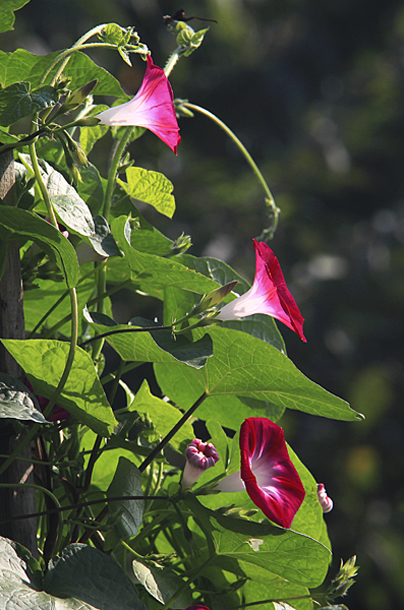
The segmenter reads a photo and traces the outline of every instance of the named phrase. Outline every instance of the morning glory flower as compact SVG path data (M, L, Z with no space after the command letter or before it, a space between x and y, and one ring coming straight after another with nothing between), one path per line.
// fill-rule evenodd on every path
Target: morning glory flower
M213 443L206 443L199 439L195 438L187 447L185 453L186 461L181 482L183 489L189 489L203 473L209 468L214 466L220 458Z
M258 313L270 315L283 323L298 334L302 341L307 342L303 332L303 318L292 295L288 289L278 260L269 246L264 242L258 242L254 239L254 246L256 253L256 270L253 285L247 292L222 308L216 318L223 321L233 320Z
M298 474L289 457L282 428L267 418L252 417L245 420L241 426L240 435L241 470L224 478L218 485L219 490L225 492L232 492L246 490L252 500L271 521L285 528L290 528L294 517L302 503L305 496L305 491Z
M148 54L146 71L140 89L132 100L99 113L95 118L100 119L101 124L112 126L139 126L151 130L177 154L177 146L181 139L173 102L173 95L171 86L163 70L154 64L152 58Z
M323 513L327 513L331 511L333 507L333 501L327 494L324 484L318 482L317 487L317 494L319 502L323 510Z

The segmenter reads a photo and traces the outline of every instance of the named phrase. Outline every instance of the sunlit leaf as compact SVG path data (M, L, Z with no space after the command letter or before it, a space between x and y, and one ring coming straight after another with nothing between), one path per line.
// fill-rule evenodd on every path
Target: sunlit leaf
M173 194L172 196L173 185L163 174L137 167L129 167L126 172L127 182L120 180L118 182L130 197L142 201L151 205L162 214L171 218L175 210L175 202Z
M98 377L90 355L81 349L77 347L70 375L58 400L58 405L65 409L82 423L87 425L98 434L108 437L117 423ZM35 393L49 399L51 398L59 382L65 367L69 346L67 342L52 340L12 340L2 339L2 343L24 370L34 388Z
M35 242L55 261L65 278L68 287L71 288L75 286L79 278L79 269L76 254L73 247L60 231L34 213L26 210L0 205L0 225L7 229L12 237L16 238L20 236L25 236Z
M316 415L349 421L358 419L358 413L351 409L346 402L330 393L303 375L287 357L272 346L245 333L219 327L212 327L209 332L213 340L214 357L208 361L205 369L188 371L179 363L155 364L155 370L158 382L164 393L180 405L192 404L204 391L208 394L207 400L199 407L198 416L206 419L216 417L208 407L209 396L223 397L228 396L242 396L270 402L282 407L299 410ZM220 408L220 400L215 402L215 408L219 410L216 416L226 425L229 417L225 408Z
M44 424L47 420L43 416L35 397L22 382L4 373L0 373L0 418L6 418L22 420L29 420Z

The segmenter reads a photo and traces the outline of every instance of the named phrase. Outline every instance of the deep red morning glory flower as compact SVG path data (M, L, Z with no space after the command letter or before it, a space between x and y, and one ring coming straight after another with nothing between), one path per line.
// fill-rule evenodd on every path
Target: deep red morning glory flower
M214 445L209 442L203 442L202 440L195 438L187 447L185 453L186 461L182 477L181 485L185 489L189 489L203 473L209 468L215 466L219 458L219 456Z
M173 94L171 86L162 68L154 65L152 58L148 54L146 71L140 88L134 98L128 102L111 108L96 115L102 124L113 126L139 126L151 130L177 154L177 147L181 139L173 102Z
M304 320L293 297L288 289L278 260L269 246L264 242L258 242L254 239L254 246L256 253L256 269L254 281L251 289L221 309L217 318L223 321L236 319L258 313L266 314L276 318L298 334L302 341L307 341L303 333L303 324Z
M305 496L305 491L298 474L289 457L282 428L267 418L253 418L245 419L241 427L240 436L241 471L228 476L221 481L218 486L221 491L230 492L246 490L252 500L271 521L285 528L290 528L294 517L302 503Z
M67 419L70 417L70 413L63 408L58 405L55 405L51 415L48 419L52 422L55 422ZM34 395L42 412L44 412L46 408L49 403L49 399L46 398L40 395ZM33 386L27 378L25 380L25 384L32 394L34 391Z

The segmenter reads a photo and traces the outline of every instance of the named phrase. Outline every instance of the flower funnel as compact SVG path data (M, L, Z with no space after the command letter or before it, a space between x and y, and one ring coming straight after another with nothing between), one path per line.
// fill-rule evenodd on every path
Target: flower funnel
M145 73L140 89L132 100L104 111L95 116L102 124L112 126L139 126L150 130L164 142L177 154L177 147L181 139L173 102L173 95L170 83L165 75L164 70L154 64L150 54L147 58L147 65Z
M256 269L254 281L250 290L221 309L217 318L222 321L233 320L258 313L266 314L276 318L298 334L302 341L307 342L303 332L303 324L304 320L293 297L288 289L278 260L269 246L264 242L258 242L254 239L254 246L256 253Z
M220 491L231 492L246 490L252 500L271 521L285 528L290 528L294 517L302 503L305 496L305 492L297 472L289 457L282 428L266 418L248 418L242 423L240 435L241 471L230 475L222 480L218 487Z

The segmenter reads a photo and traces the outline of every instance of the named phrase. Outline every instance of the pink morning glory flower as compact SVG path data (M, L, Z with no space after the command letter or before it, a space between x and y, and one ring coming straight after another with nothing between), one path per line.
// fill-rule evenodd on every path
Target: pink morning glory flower
M252 418L245 419L241 427L240 434L241 471L225 477L218 485L219 491L232 492L246 490L252 500L271 521L285 528L290 528L294 517L302 503L305 496L305 491L298 474L289 457L282 428L267 418Z
M216 449L212 443L206 443L199 439L195 438L187 447L185 452L186 462L182 477L181 486L182 484L183 489L189 489L203 473L205 471L216 464L219 459L219 456Z
M298 334L302 341L307 342L303 332L303 318L292 295L288 289L278 260L269 246L264 242L258 242L254 239L254 246L256 253L256 270L253 285L247 292L222 308L216 318L223 321L233 320L258 313L266 314L276 318Z
M151 130L177 154L177 146L181 139L173 102L173 96L172 89L163 69L153 64L152 58L148 54L146 71L140 88L134 98L128 102L111 108L96 115L102 124L112 126L139 126Z
M327 513L331 511L333 507L333 501L327 494L324 484L318 482L317 487L317 494L319 502L323 510L323 513Z

